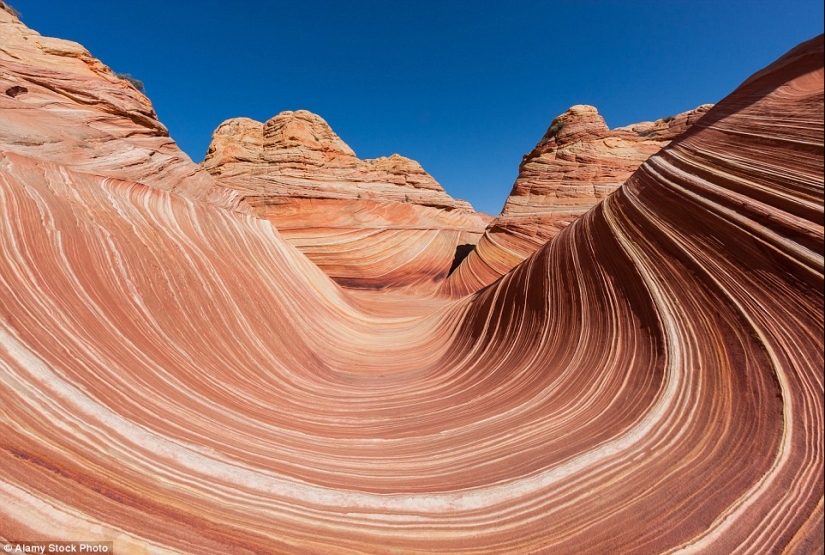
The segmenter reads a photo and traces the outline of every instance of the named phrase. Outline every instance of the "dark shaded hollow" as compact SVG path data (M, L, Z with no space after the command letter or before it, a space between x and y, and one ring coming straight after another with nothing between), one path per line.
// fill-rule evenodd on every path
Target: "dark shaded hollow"
M470 244L463 244L457 246L455 252L454 259L448 272L448 276L452 274L454 271L467 256L472 252L476 245Z

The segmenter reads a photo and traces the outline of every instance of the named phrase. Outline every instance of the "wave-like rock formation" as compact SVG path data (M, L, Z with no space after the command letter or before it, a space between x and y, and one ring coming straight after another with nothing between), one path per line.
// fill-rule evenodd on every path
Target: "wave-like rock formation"
M217 178L218 183L241 196L242 202L259 216L273 222L286 240L295 246L340 284L358 288L380 289L401 287L431 290L445 278L462 251L478 242L491 218L475 212L467 202L453 199L417 162L396 154L378 159L360 160L321 117L304 110L282 112L264 123L245 118L231 119L221 124L216 130L202 166Z
M690 111L651 122L644 122L610 130L594 106L576 105L554 119L545 135L531 152L524 156L516 181L499 217L492 222L476 246L442 285L441 290L456 297L477 291L498 279L531 255L556 234L614 191L646 160L695 123L712 105L704 105Z
M823 37L802 45L748 81L642 167L618 190L497 282L476 294L453 301L344 290L279 235L273 224L208 197L216 185L165 141L159 166L139 157L145 184L126 163L119 178L112 158L160 138L126 132L143 126L93 95L126 90L105 71L82 75L91 92L77 100L55 91L56 83L74 83L79 72L48 63L72 46L26 33L32 52L0 47L0 458L0 538L7 540L112 540L117 553L815 553L823 550ZM3 41L21 23L0 10ZM83 144L76 136L101 136L98 123L106 124L106 144ZM187 179L204 180L200 197L179 185Z

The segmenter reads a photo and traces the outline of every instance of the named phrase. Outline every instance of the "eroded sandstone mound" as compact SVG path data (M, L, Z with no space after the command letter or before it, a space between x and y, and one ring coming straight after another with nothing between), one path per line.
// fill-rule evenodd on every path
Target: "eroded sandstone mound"
M2 86L28 88L28 94L0 94L0 468L0 539L114 540L116 553L817 553L823 549L823 37L802 45L748 81L639 169L623 186L492 286L456 301L345 291L281 238L272 224L208 196L216 185L158 132L94 96L120 93L128 106L150 106L108 74L52 64L43 42L29 34L34 51L0 49ZM48 97L46 83L85 80L87 95ZM114 158L131 152L141 165L116 171ZM0 32L20 31L20 23L0 10ZM100 137L84 151L78 137Z
M468 202L454 199L416 162L399 155L361 161L320 116L303 110L283 112L264 123L245 118L230 119L217 128L202 166L215 176L220 185L238 193L257 215L273 222L285 239L294 245L340 284L361 288L412 287L430 289L446 277L460 248L475 245L490 219L473 211Z
M442 290L457 297L476 291L501 277L537 250L560 231L615 190L647 159L695 123L711 106L705 105L678 115L610 130L594 106L577 105L555 118L544 136L534 149L523 158L517 179L499 217L489 226L475 248L443 285Z
M33 158L53 161L73 170L122 179L175 191L186 196L240 209L231 192L215 186L208 173L196 167L168 136L168 131L158 120L149 100L128 81L120 78L79 44L65 40L42 36L25 26L9 11L2 9L0 13L0 58L4 64L0 77L0 100L2 104L0 143L6 152L13 151Z

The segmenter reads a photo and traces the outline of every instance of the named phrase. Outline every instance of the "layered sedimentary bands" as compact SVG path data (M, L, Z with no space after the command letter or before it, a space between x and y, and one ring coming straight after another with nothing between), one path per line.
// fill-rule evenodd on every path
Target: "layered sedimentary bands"
M39 37L0 9L0 448L0 538L113 540L117 553L761 553L823 551L823 38L803 44L752 78L641 167L625 184L497 282L465 298L415 297L342 288L221 185L181 154L156 121L147 100L73 44Z
M370 160L360 160L321 117L306 111L283 112L264 123L245 118L228 119L216 130L202 166L214 175L219 184L237 193L258 216L273 222L285 240L293 244L336 281L347 286L374 289L400 288L432 291L447 275L459 255L477 242L491 218L475 212L467 202L454 199L416 162L398 155Z
M616 190L646 160L695 123L712 106L704 105L691 111L657 120L611 130L593 106L578 105L554 119L546 134L531 152L524 156L518 176L500 216L490 225L476 246L441 286L442 291L455 296L462 296L476 291L498 279L535 252L558 232Z

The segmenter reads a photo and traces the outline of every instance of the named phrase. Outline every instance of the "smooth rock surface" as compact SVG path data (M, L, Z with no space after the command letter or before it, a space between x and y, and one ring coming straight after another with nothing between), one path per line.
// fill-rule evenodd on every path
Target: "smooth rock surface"
M85 73L83 59L56 61L41 50L0 48L0 74L6 85L27 87L30 93L0 96L0 456L0 540L113 540L116 553L562 553L822 553L823 510L823 41L820 35L754 76L633 174L624 185L496 283L460 299L344 290L280 237L273 224L208 197L216 185L156 129L136 124L121 107L150 105L104 71ZM81 80L90 92L81 99L56 94L45 84ZM31 33L0 9L0 33ZM122 105L94 101L94 94L117 96ZM115 157L134 154L118 175ZM84 137L101 138L82 149Z

